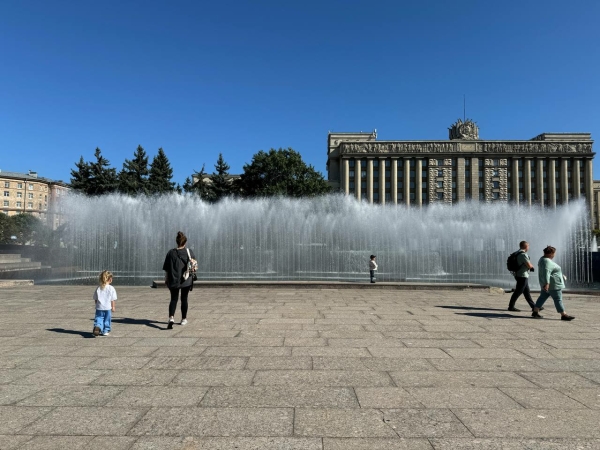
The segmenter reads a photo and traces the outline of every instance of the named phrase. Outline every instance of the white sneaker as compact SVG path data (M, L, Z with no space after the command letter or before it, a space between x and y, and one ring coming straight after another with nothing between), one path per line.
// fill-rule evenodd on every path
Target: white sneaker
M187 325L188 322L187 319L183 319L181 322L181 324L182 326Z
M101 335L103 336L110 336L110 333L108 332L106 332Z

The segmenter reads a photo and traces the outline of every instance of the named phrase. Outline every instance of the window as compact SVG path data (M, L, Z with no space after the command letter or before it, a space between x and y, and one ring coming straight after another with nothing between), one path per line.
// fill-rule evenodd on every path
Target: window
M354 181L350 181L349 186L350 189L354 189L355 187L355 183Z
M355 162L353 159L349 161L349 167L353 168L354 166L355 168Z
M28 190L33 190L34 189L34 185L33 184L29 184L28 188L30 189Z
M373 187L374 189L378 189L379 187L379 183L376 181L373 182Z
M5 200L4 201L4 207L8 207L9 205L9 201Z
M409 186L410 186L411 189L414 189L415 187L415 182L413 181L411 181Z
M10 192L8 191L4 191L4 197L8 197L10 196Z
M498 159L494 159L492 160L493 166L499 166L499 161Z
M18 189L23 189L23 183L18 183L17 186Z
M437 199L439 200L443 200L443 196L444 196L443 192L438 192L437 195Z
M499 182L497 181L493 181L493 183L492 184L494 189L499 189Z
M374 159L373 162L373 167L378 167L379 165L379 161L378 159Z
M42 209L42 205L40 202L38 205L38 209L42 210L40 209Z
M466 189L470 189L470 182L465 182L465 187Z
M29 193L28 196L29 199L33 199L34 198L34 194L33 193Z
M422 182L422 188L425 189L427 188L427 182Z
M44 201L47 202L47 195L44 195Z
M444 164L444 160L442 159L438 159L437 161L437 165L439 166L443 166Z
M16 203L16 207L21 208L22 206L22 202L18 201Z
M354 170L350 170L349 172L349 176L350 178L354 178L355 175L355 171Z
M361 171L361 177L366 178L367 176L367 171Z
M469 159L465 159L465 166L470 166L471 164L471 160Z
M21 198L23 197L23 193L21 192L17 192L17 198Z
M439 177L443 177L444 175L443 170L438 170L437 172L437 176Z
M10 188L10 182L5 182L4 185L5 188Z
M428 162L427 159L423 159L422 162L422 167L427 167Z
M367 185L366 181L362 181L361 184L361 189L366 189Z
M361 167L366 167L367 163L366 160L361 160Z
M403 188L403 182L401 181L397 183L397 188Z
M492 198L495 199L499 199L499 193L497 192L493 192L492 194Z
M386 159L385 164L386 167L390 167L391 165L391 161L388 159Z
M499 171L496 169L494 169L492 173L493 178L494 177L498 177L499 175Z
M30 209L34 208L33 207L33 202L28 202L27 204L27 208Z
M443 181L437 181L437 188L443 188Z

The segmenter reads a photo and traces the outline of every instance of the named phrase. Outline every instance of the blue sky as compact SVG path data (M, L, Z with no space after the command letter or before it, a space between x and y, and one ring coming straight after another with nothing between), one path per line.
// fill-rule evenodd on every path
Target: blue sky
M204 162L210 173L220 151L236 174L257 150L290 146L300 152L306 161L325 173L327 131L377 131L380 139L447 139L447 127L463 114L463 93L467 99L467 115L478 122L482 139L529 139L542 132L591 132L594 139L600 139L599 103L600 41L597 34L600 2L582 1L381 1L186 1L22 1L0 1L0 170L7 171L37 170L41 176L66 180L80 155L89 160L97 146L118 170L140 143L152 157L162 146L174 167L174 180L180 183ZM600 157L595 162L596 179L600 178Z

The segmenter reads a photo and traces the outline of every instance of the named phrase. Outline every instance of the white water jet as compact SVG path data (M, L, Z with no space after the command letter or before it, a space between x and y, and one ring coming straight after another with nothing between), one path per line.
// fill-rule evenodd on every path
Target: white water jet
M62 206L70 221L64 238L74 266L68 276L73 279L95 278L102 269L112 270L119 284L144 284L163 277L162 265L166 252L175 245L175 234L181 229L188 237L188 245L194 250L199 262L199 278L207 280L368 280L368 259L370 254L377 255L379 281L469 282L509 286L515 282L506 269L506 259L522 239L531 242L530 256L535 265L546 244L558 248L556 259L571 282L590 283L589 244L591 239L584 202L572 202L556 209L516 206L504 204L462 203L453 206L433 205L419 209L393 205L372 205L339 195L299 200L279 198L252 200L225 200L217 204L208 204L195 197L174 194L160 197L130 197L115 195L96 197L68 196ZM531 276L532 285L537 285L537 276Z

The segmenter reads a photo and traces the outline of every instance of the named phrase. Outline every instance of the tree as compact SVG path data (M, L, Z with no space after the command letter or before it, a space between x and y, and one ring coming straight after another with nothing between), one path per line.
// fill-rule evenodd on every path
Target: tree
M71 187L75 190L80 192L87 193L90 175L90 167L89 163L85 162L81 155L79 162L75 163L76 169L71 169Z
M171 181L173 176L173 171L167 157L162 148L159 148L157 155L153 159L150 168L148 182L149 192L155 194L161 194L170 193L176 190L175 183Z
M230 166L225 162L221 153L220 154L215 167L215 171L210 178L212 182L210 186L212 201L217 202L223 198L233 194L233 188L232 181L229 175Z
M183 188L184 192L193 194L197 195L202 199L206 201L213 201L214 197L211 188L208 183L204 181L207 177L205 170L205 166L203 165L200 171L195 171L195 169L191 180L188 176L184 183Z
M94 154L96 161L89 163L90 170L90 174L87 192L88 195L100 195L115 192L118 186L118 179L116 169L109 167L110 165L109 161L101 155L101 150L97 147Z
M254 155L250 164L244 165L244 172L241 176L239 184L245 196L250 197L271 196L310 197L331 192L331 188L321 173L317 172L311 165L307 165L302 159L300 154L291 148L279 150L272 149L268 152L260 151Z
M119 180L119 192L129 195L149 194L149 184L148 177L149 173L148 166L148 157L145 151L141 145L138 145L132 160L125 159L122 169L118 176Z

